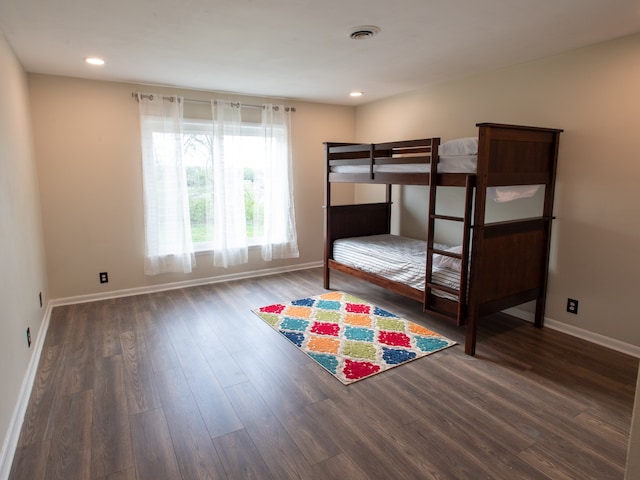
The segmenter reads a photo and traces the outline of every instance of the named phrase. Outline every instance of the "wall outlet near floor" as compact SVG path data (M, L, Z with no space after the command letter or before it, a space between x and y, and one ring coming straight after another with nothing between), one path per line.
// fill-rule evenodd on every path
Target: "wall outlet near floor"
M100 282L101 284L108 283L108 273L106 272L100 272L99 275Z
M27 342L29 349L31 345L31 339L30 330L29 326L26 331Z
M568 298L567 303L567 312L575 314L579 313L578 312L578 300L574 299Z

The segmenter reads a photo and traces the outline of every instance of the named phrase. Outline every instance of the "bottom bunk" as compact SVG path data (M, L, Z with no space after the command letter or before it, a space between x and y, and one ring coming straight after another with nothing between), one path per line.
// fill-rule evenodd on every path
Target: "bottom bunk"
M333 247L333 269L339 264L380 278L386 288L393 284L406 291L405 295L423 301L426 279L427 241L388 234L361 237L343 238L335 241ZM459 291L461 260L441 255L433 255L432 282L451 290ZM443 299L457 302L458 296L442 290L434 289L433 294ZM462 246L452 246L436 243L437 250L460 253Z
M431 278L427 281L427 242L389 234L387 220L390 203L328 206L326 219L330 225L326 246L325 289L330 287L330 270L341 271L418 301L422 303L425 312L461 325L467 323L467 339L464 350L469 354L474 355L477 319L480 317L531 301L536 301L536 326L542 326L545 300L549 224L550 218L540 217L485 224L472 227L471 251L465 284L460 285L462 263L456 258L434 254L431 263ZM438 252L459 252L462 247L437 244L434 249Z
M427 252L426 241L389 234L337 239L333 245L333 258L328 261L328 268L344 272L421 302L425 301L426 268ZM432 289L427 303L430 311L460 325L464 324L464 319L457 316L458 306L458 295L448 292L459 291L460 287L461 260L441 255L434 255L431 282L442 287ZM435 244L437 249L443 251L460 252L462 246L453 246L442 244Z

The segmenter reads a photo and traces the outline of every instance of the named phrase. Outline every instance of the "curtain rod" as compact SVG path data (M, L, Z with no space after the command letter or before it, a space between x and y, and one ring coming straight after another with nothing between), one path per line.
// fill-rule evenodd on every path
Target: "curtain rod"
M257 108L264 109L263 105L251 104L246 104L238 102L232 102L232 105L237 105L241 107ZM153 99L153 94L140 94L132 91L132 97L138 102L140 97L146 98ZM194 99L183 98L184 102L197 103L202 103L209 104L212 102L210 100L206 100ZM294 107L285 106L285 111L297 112L295 107ZM169 99L171 102L174 97L172 96L163 96L164 99Z

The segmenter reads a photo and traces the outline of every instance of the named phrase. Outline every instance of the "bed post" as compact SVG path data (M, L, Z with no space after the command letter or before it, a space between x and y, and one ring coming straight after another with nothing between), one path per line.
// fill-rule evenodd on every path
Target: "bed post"
M541 292L536 301L534 322L534 326L538 328L542 328L544 324L544 316L546 305L546 299L548 279L549 261L551 245L551 235L553 216L553 208L558 155L560 130L554 133L554 140L552 146L553 149L551 154L552 162L551 174L549 184L545 185L545 192L543 210L543 216L546 220L546 248L544 264L544 274L542 284Z
M325 174L324 197L324 252L323 273L324 289L329 289L330 281L330 271L328 262L330 251L330 238L331 238L329 230L330 224L330 218L331 190L331 184L329 181L329 145L326 141L324 144L325 150Z
M473 230L470 276L468 299L467 322L465 342L465 353L471 356L475 355L479 306L478 282L482 281L479 274L478 266L482 264L483 245L485 229L486 194L488 178L488 161L478 161L476 175ZM486 127L480 126L479 131L478 154L478 160L486 158L489 147L489 142Z

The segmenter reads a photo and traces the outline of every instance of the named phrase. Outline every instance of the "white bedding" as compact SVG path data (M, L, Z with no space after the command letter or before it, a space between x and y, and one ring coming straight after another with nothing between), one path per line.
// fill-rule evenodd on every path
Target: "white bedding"
M426 256L426 241L419 240L393 235L376 235L372 236L348 238L336 240L333 246L333 259L341 263L413 287L419 290L424 290L425 282ZM433 282L455 289L459 289L459 271L449 268L436 266L440 261L451 258L434 255ZM434 294L457 301L455 296L442 291L433 290ZM450 248L446 245L439 244L434 247L443 250Z
M478 153L478 137L465 137L450 140L441 144L439 150L440 155L473 155Z
M467 155L445 156L439 155L438 173L475 173L477 168L477 155ZM420 164L410 163L404 164L388 164L374 165L374 173L430 173L430 164L422 163ZM368 173L370 169L368 165L342 165L332 167L331 171L338 173Z
M438 173L477 173L477 164L478 140L473 137L466 137L447 141L440 146ZM487 197L497 202L506 202L522 198L532 197L539 189L541 185L520 185L516 186L492 187L487 188ZM430 164L408 164L388 164L374 165L373 173L430 173ZM337 173L370 173L370 165L341 165L332 167L331 171Z

